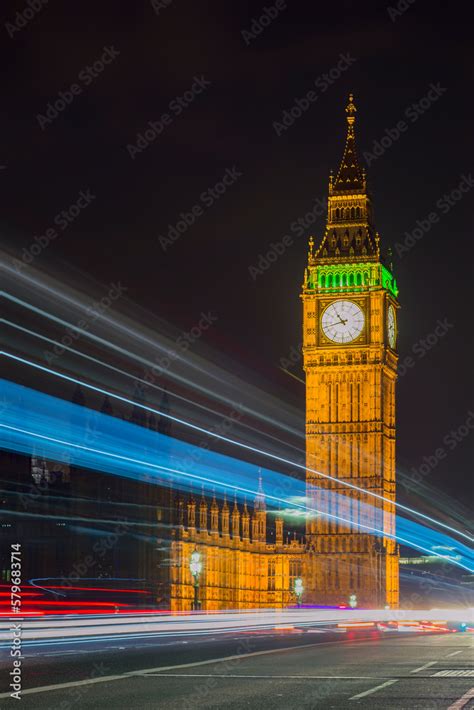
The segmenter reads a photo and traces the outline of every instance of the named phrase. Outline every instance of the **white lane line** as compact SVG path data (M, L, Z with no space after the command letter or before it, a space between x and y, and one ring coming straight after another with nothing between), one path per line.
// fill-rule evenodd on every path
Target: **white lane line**
M442 670L444 671L439 671L432 676L433 677L474 677L474 670Z
M453 704L449 706L448 710L461 710L474 696L474 687L461 697Z
M210 677L215 678L242 678L265 679L269 680L278 679L295 679L304 680L321 679L332 680L336 679L349 680L380 680L380 677L351 676L321 675L284 675L230 674L180 673L138 673L132 675L139 675L143 677L167 677L182 678L180 677L206 678ZM389 682L395 682L393 679Z
M25 689L21 690L22 695L65 689L73 687L104 682L111 682L116 680L129 679L137 674L165 671L172 671L177 669L193 667L229 661L239 659L284 652L328 645L334 645L335 641L328 642L316 643L273 649L252 652L244 654L240 654L219 658L183 664L143 669L119 675L101 676L102 677L84 679L84 680ZM10 697L10 692L0 693L0 698Z
M456 651L446 655L448 656L445 657L451 657L461 653L464 649Z
M52 685L26 689L22 689L21 696L28 694L58 690L85 685L111 681L115 680L126 679L130 677L127 673L122 675L106 676L108 677L89 678L84 680ZM10 697L12 693L8 692L6 693L1 693L0 698Z
M360 693L351 697L350 700L354 700L362 698L367 696L381 689L391 685L397 682L396 678L391 680L389 680L382 684L368 690Z
M412 673L417 673L427 668L436 664L437 662L438 661L435 661L427 663L426 664L422 666L411 671L409 672Z

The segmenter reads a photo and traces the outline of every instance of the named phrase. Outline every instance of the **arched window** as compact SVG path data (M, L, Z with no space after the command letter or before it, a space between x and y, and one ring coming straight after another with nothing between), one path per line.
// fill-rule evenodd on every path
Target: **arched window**
M347 208L345 210L345 218L349 218L350 216L350 210L351 209Z
M357 207L356 210L356 217L359 218L360 216L360 207Z
M355 209L353 206L351 209L351 219L354 219L355 217Z
M339 219L340 217L340 209L338 208L336 208L335 213L336 219Z

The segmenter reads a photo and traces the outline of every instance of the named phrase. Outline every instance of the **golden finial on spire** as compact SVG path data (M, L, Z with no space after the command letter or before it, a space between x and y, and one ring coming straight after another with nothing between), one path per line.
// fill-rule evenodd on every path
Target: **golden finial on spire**
M354 99L353 95L351 92L349 95L349 102L345 110L347 115L347 121L350 126L354 124L355 120L355 114L357 110L355 105L353 101Z

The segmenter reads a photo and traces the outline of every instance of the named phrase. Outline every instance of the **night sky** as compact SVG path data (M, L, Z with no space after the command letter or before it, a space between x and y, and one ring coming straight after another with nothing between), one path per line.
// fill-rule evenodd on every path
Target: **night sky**
M366 165L384 252L391 245L400 292L400 360L411 357L414 365L401 374L398 389L398 463L406 468L418 467L440 447L447 453L424 479L465 502L471 487L472 431L451 449L445 437L465 423L472 404L472 224L469 208L474 193L469 152L472 132L472 52L468 24L454 7L416 0L402 13L380 2L266 3L275 19L259 21L265 6L261 3L231 2L155 1L73 3L30 0L34 13L24 1L2 4L1 95L1 241L20 254L84 193L95 196L65 230L56 221L57 236L34 264L77 281L126 284L129 299L183 328L192 327L202 310L219 316L206 335L207 342L271 377L279 377L277 366L301 341L300 289L310 233L319 241L324 227L324 215L298 233L290 226L327 195L329 169L337 169L344 148L346 102L351 90L358 108L356 129L360 161ZM293 242L270 268L253 279L248 268L287 234ZM312 89L318 97L286 131L274 126ZM195 207L195 221L176 241L163 245L170 228ZM163 130L141 150L133 149L151 121ZM286 377L288 395L304 402L304 386ZM400 247L419 219L422 226L411 250ZM228 174L226 192L211 200L209 191ZM62 93L69 101L56 115L47 109ZM418 342L434 333L439 320L447 324L425 345ZM89 70L104 54L108 64ZM373 157L375 141L386 145ZM406 127L394 139L400 120ZM461 184L467 193L451 193ZM299 364L291 371L302 376Z

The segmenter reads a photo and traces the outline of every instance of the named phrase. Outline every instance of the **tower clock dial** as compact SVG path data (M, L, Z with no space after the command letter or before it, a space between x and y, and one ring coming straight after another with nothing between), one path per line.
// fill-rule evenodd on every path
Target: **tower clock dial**
M391 304L388 309L387 324L387 332L389 344L392 349L396 348L395 347L396 339L396 331L395 312L394 308Z
M364 315L362 310L356 303L346 300L339 300L330 304L323 313L321 323L323 331L327 338L336 343L348 343L358 338L362 331L364 326Z

